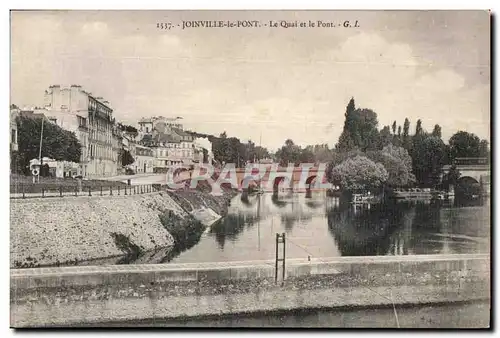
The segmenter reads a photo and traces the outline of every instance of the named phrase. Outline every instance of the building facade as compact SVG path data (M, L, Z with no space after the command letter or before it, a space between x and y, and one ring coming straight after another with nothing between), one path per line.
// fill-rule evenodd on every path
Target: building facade
M121 168L120 155L122 138L121 133L116 126L113 116L113 111L108 102L100 97L96 97L82 89L80 85L73 85L68 88L62 88L57 84L45 91L44 106L48 113L49 119L61 127L74 132L82 145L81 170L81 175L85 177L117 176L118 168Z
M193 136L183 130L183 126L178 121L181 117L171 118L166 118L161 116L139 120L139 135L141 135L141 143L150 147L154 150L155 161L154 168L154 172L164 172L174 166L190 166L199 160L199 151L195 146Z
M18 151L18 131L17 124L16 120L19 113L19 109L15 108L14 109L10 109L10 133L9 137L10 141L10 151Z
M143 146L139 145L135 145L135 155L134 157L135 161L133 165L135 173L153 173L154 171L155 161L154 150L148 147Z

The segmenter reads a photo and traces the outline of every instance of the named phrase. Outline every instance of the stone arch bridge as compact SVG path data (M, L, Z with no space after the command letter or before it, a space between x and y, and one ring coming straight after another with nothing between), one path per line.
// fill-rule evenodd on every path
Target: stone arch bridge
M458 158L454 160L454 164L461 174L459 180L472 180L481 185L483 192L489 195L490 193L490 179L491 171L489 163L486 158ZM449 173L450 169L453 165L445 165L443 168L443 176Z

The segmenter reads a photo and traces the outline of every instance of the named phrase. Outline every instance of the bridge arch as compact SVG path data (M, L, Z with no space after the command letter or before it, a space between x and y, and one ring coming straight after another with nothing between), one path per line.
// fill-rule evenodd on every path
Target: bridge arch
M479 184L480 178L479 181L476 177L468 176L462 176L458 179L457 183L460 184Z
M258 181L256 180L254 176L246 176L241 180L240 185L241 189L245 190L250 188L255 187L258 185Z
M283 184L288 184L289 187L291 187L292 183L290 179L288 177L282 176L278 176L274 178L273 185L273 192L278 192L280 185L283 186Z
M189 171L188 169L183 167L179 167L174 170L173 175L175 177L179 176L181 173Z
M474 177L468 176L463 176L458 179L455 189L455 194L457 194L461 196L465 196L478 195L482 194L484 188L479 180Z
M306 189L311 189L312 187L315 183L317 179L317 175L313 175L309 177L306 180Z

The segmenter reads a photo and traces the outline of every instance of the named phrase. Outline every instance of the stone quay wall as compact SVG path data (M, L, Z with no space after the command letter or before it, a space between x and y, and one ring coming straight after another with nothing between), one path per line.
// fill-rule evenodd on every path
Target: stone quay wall
M129 242L124 244L135 245L143 252L162 250L173 245L173 238L162 225L159 217L160 213L169 210L183 217L188 214L165 192L160 192L141 195L76 197L23 199L11 200L10 209L10 268L64 264L71 262L94 260L124 255L123 245L118 245L112 233L121 235L122 239L127 238Z
M11 326L16 327L42 327L76 325L86 325L96 323L131 322L158 318L175 320L239 314L268 313L301 309L320 309L369 307L404 306L490 299L490 256L482 254L461 255L382 256L374 257L346 257L305 260L291 259L286 261L285 280L281 282L281 271L275 284L274 261L258 261L223 263L183 264L164 264L23 269L11 269Z

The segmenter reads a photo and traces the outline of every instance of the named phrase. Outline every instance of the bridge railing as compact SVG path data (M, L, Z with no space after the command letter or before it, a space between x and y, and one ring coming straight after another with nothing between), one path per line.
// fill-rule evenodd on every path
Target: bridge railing
M453 164L458 165L488 165L489 163L488 159L486 158L456 158L453 162Z

